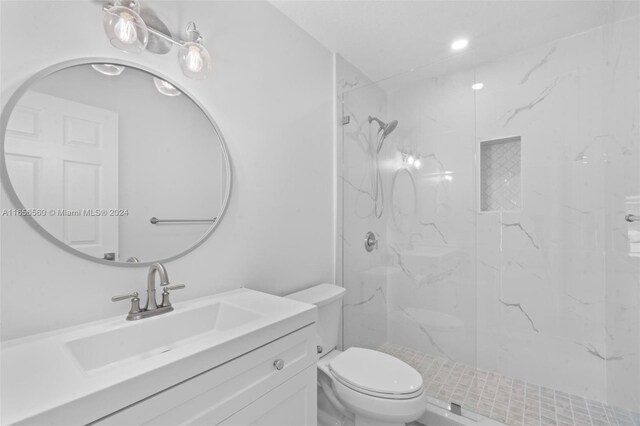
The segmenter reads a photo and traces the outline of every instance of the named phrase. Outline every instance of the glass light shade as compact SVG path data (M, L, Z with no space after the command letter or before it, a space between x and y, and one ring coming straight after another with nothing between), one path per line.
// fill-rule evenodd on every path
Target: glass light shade
M104 29L112 45L121 50L132 53L138 53L144 50L148 42L149 33L146 25L140 16L133 10L129 8L121 6L113 6L105 12L104 23Z
M186 76L195 79L205 79L211 68L211 61L209 53L203 45L195 42L187 42L179 49L178 56L179 62L183 72Z
M117 76L121 75L125 68L124 66L104 63L105 64L93 64L91 65L94 70L102 74L109 76Z
M177 89L177 88L166 81L153 76L153 80L156 88L161 94L172 97L181 95L181 91Z

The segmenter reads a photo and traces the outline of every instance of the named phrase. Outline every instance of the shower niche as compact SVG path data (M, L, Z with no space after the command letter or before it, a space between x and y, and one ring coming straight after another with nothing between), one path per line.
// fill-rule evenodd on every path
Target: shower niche
M480 155L479 180L479 204L481 212L508 211L520 211L522 207L522 178L521 155L521 136L511 137L481 141L479 148Z

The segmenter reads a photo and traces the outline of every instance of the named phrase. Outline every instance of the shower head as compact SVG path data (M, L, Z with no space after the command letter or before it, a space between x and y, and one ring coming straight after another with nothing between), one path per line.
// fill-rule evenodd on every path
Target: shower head
M390 133L394 131L398 124L398 122L397 120L393 120L385 125L384 128L383 133L383 137L385 137L389 135Z
M377 151L379 153L383 145L385 138L397 128L398 122L396 119L388 123L382 121L376 117L368 116L368 122L376 121L378 123L379 127L378 133L382 133L378 144Z

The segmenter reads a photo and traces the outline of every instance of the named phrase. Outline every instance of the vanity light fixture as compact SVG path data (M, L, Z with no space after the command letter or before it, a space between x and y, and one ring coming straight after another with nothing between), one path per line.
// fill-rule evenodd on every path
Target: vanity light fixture
M122 74L125 68L124 66L112 64L104 63L102 64L92 64L91 67L96 71L104 75L111 76L118 76Z
M114 4L109 4L103 7L104 15L104 29L112 45L121 50L132 53L139 53L146 49L155 53L167 53L150 47L149 37L161 40L179 46L178 57L181 69L186 76L195 79L205 79L211 68L211 58L203 43L203 38L193 22L188 23L185 30L185 40L174 39L163 24L163 30L159 30L151 26L141 17L140 6L138 0L116 0ZM161 24L156 18L156 25ZM142 13L148 17L153 15Z
M470 42L466 39L457 39L459 40L455 40L451 45L451 49L455 51L461 50L467 47L469 43Z

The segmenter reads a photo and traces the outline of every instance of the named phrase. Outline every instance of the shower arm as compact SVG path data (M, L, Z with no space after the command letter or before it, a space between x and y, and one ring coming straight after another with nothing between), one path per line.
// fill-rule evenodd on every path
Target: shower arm
M382 131L386 125L387 124L383 122L379 119L378 118L369 116L368 118L368 122L371 123L372 121L376 121L379 125L380 127L378 131L378 133Z

